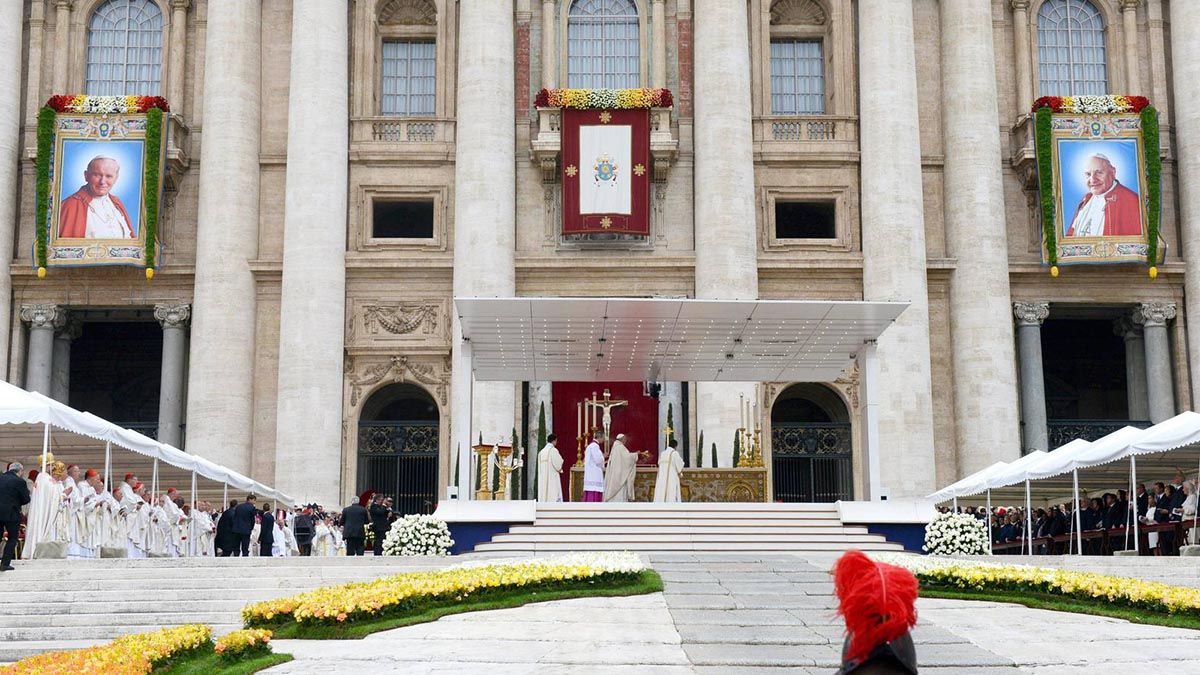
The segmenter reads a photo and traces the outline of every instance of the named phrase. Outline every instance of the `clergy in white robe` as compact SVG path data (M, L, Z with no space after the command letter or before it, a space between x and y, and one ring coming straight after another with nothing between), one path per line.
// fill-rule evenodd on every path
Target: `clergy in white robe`
M603 434L597 434L585 449L584 475L584 502L602 502L605 488L604 465L605 459L600 444L604 438Z
M81 480L80 469L75 465L67 465L67 474L62 483L63 493L63 500L68 536L67 557L71 559L92 558L93 556L87 542L90 538L88 514L86 509L84 492L80 485L86 484Z
M556 446L557 434L550 434L547 438L547 445L538 453L538 474L537 499L541 502L562 502L561 474L564 462L562 457Z
M625 442L628 438L623 434L619 434L611 449L604 479L604 502L624 502L633 501L635 497L634 483L636 478L637 454L626 447Z
M21 557L27 560L32 559L39 543L64 540L59 538L61 528L58 524L64 521L62 512L64 508L62 483L54 478L49 470L38 473L32 491L27 520L25 541Z
M655 502L681 502L680 478L683 468L682 458L677 450L678 443L674 438L668 442L668 447L661 452L658 459L658 470L656 480L654 498Z

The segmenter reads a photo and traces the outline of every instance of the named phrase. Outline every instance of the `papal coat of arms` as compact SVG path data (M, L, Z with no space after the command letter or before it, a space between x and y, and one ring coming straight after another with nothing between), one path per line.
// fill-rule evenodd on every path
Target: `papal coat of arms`
M613 161L608 154L603 154L598 157L593 167L594 171L594 178L597 185L605 183L611 186L615 186L618 175L619 167L617 163Z

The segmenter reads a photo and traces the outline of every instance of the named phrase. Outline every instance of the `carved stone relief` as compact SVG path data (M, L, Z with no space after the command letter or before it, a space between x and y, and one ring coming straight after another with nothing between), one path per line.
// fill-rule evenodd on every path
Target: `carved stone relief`
M358 406L366 392L383 382L392 383L414 382L426 385L444 409L449 403L448 399L450 372L450 362L448 357L441 356L425 357L411 357L407 355L396 355L388 357L349 357L347 370L350 390L350 406Z

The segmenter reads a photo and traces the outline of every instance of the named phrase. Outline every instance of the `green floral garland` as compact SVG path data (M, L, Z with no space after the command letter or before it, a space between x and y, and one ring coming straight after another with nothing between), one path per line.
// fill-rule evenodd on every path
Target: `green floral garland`
M144 244L147 273L151 277L156 261L157 224L159 207L162 134L164 114L160 108L152 108L147 111L146 144L147 163L144 173L144 184L146 223Z
M36 173L35 180L35 215L36 249L35 254L39 278L44 277L48 254L49 205L50 197L50 160L53 144L56 113L51 107L42 107L38 112Z
M1057 276L1057 250L1053 180L1051 161L1052 139L1052 113L1050 107L1040 107L1035 114L1036 153L1040 195L1040 202L1047 260L1051 266L1051 274Z
M1162 167L1160 149L1160 135L1158 111L1152 106L1148 106L1140 112L1143 137L1143 146L1148 182L1146 190L1148 213L1148 244L1147 259L1151 269L1151 277L1156 276L1156 267L1159 261L1158 248L1161 212L1161 175Z

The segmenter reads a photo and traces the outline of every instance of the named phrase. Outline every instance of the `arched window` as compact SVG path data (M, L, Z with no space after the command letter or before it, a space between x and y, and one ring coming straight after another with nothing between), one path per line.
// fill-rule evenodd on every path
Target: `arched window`
M635 88L640 86L640 41L638 13L634 0L575 0L571 6L568 18L568 88Z
M1089 0L1045 0L1038 12L1038 33L1039 84L1040 94L1045 96L1102 95L1108 93L1105 34L1103 17Z
M92 95L150 95L159 93L161 84L163 19L161 10L153 0L108 0L96 8L89 22L85 93Z

